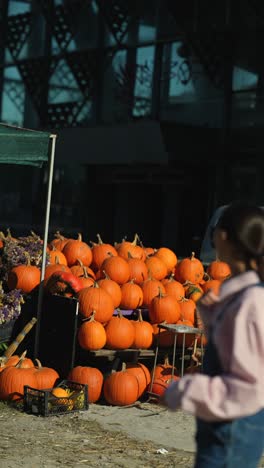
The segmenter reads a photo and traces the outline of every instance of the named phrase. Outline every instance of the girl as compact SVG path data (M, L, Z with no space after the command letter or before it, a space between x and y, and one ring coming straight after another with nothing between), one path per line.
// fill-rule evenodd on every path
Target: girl
M215 296L210 290L198 303L198 309L202 318L208 342L203 365L203 374L187 375L169 386L163 399L165 404L172 410L181 408L194 414L197 419L197 429L196 436L197 450L195 468L256 468L264 449L264 286L261 282L264 278L264 213L261 208L240 204L234 204L225 209L214 231L213 238L219 259L230 264L232 276L222 284L219 296Z

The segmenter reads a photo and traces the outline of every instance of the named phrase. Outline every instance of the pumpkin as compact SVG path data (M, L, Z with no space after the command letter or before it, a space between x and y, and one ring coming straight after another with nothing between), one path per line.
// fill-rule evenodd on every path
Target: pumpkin
M92 262L92 251L88 244L82 241L82 237L80 233L78 235L78 239L69 240L65 246L64 245L63 251L62 251L65 256L70 267L78 263L79 259L85 266L89 266Z
M134 240L131 242L124 240L119 244L115 245L115 247L117 251L119 256L124 258L125 259L129 258L129 254L134 258L138 258L144 261L146 257L144 250L141 246L137 245L139 238L137 234L135 234Z
M132 257L129 252L128 256L129 254L127 261L129 268L130 274L129 279L134 281L136 284L140 284L145 281L148 277L148 270L146 265L144 261L140 259Z
M48 256L49 263L52 264L58 263L60 264L67 265L67 260L64 254L59 250L58 250L53 246L51 250L49 251Z
M108 376L104 382L103 391L104 397L107 402L112 405L126 406L135 403L138 397L139 391L139 385L137 377L126 371L126 367L124 363L123 363L121 371L115 372Z
M67 379L84 385L88 385L88 399L89 403L94 403L98 401L101 395L103 383L103 374L99 369L91 367L85 366L75 366L70 372Z
M204 273L204 268L200 260L195 257L195 253L193 251L192 254L190 258L185 258L178 263L177 264L175 271L177 279L179 282L184 283L188 281L192 283L197 284L203 279Z
M111 280L109 276L104 271L105 278L99 279L98 281L98 285L107 292L112 297L115 309L119 307L120 305L122 295L121 290L119 284L112 280Z
M149 257L155 254L156 251L157 250L151 247L145 247L143 248L145 253L146 257Z
M69 239L61 235L59 231L58 230L55 234L55 238L50 242L49 247L51 251L54 246L57 250L62 251L64 247L68 241Z
M36 388L40 390L45 389L52 388L59 377L59 375L55 369L47 367L43 367L38 359L34 359L37 364L35 368L35 372L34 374L36 378L37 384Z
M138 386L139 386L137 399L140 398L145 391L147 387L151 381L151 377L150 373L148 369L144 364L140 363L126 363L126 371L137 378L138 382Z
M44 280L44 284L46 284L51 275L56 272L60 271L62 272L66 272L70 273L71 271L71 270L68 266L59 264L60 263L54 263L56 264L51 264L46 266Z
M207 273L208 273L211 279L222 281L226 279L231 275L231 271L230 266L226 263L222 261L217 260L212 262L211 262L207 269Z
M106 343L106 333L104 328L102 324L95 320L96 312L94 311L89 319L84 321L80 327L78 333L78 340L80 345L83 349L90 350L96 350L100 349L104 347Z
M134 327L135 331L135 335L134 340L132 344L132 348L139 349L147 349L151 347L153 340L153 330L152 325L148 322L143 320L141 311L139 309L138 314L138 320L136 321L131 321Z
M161 280L165 278L167 274L167 267L165 263L160 259L154 255L155 256L147 257L146 262L145 261L148 271L149 275L153 278L157 280Z
M78 277L82 284L82 288L86 288L91 286L93 285L95 281L92 277L88 275L87 269L88 267L83 266L83 276L80 276Z
M26 355L27 351L24 351L20 357L19 360L15 365L16 366L20 368L34 368L34 364L32 360L31 359L26 357Z
M194 327L195 320L195 316L196 306L195 302L191 299L182 298L179 302L180 308L180 312L181 320L188 320Z
M220 287L222 283L222 281L214 279L213 279L206 281L202 286L203 292L205 293L210 290L212 290L217 296L219 293Z
M154 380L152 386L152 390L151 387L151 383L148 387L148 391L158 396L159 398L162 397L169 385L174 381L177 381L181 378L177 376L173 376L173 378L165 379L158 378Z
M163 379L167 380L171 378L172 378L173 366L169 363L169 359L168 356L165 356L164 362L159 364L158 363L156 367L152 372L152 376L154 373L154 380L159 379ZM176 367L174 367L174 375L178 376L178 371Z
M177 323L180 317L180 307L177 300L172 296L164 294L160 289L159 295L153 298L150 304L149 309L149 318L152 323L160 323L164 321L170 324Z
M29 368L15 367L10 367L5 368L0 374L0 399L5 400L17 400L22 398L24 393L24 386L27 385L36 389L37 381L33 367Z
M70 269L73 275L74 274L75 276L82 277L84 274L84 267L88 276L89 276L94 279L96 279L95 276L95 274L92 269L88 267L83 265L82 261L78 259L77 262L77 264L72 266Z
M185 291L183 285L179 282L175 280L173 275L170 276L170 277L163 280L162 283L165 288L165 290L166 294L174 296L178 301L182 299L181 298L185 296Z
M41 275L39 268L35 266L33 266L29 264L23 265L19 265L12 268L8 274L7 283L9 290L17 289L21 289L22 293L30 293L35 287L39 285L40 281Z
M79 306L80 313L87 318L96 310L96 320L99 322L104 323L110 320L113 314L114 310L114 305L113 300L109 293L101 287L95 281L94 285L87 288L83 288L78 294Z
M121 285L122 284L126 283L129 279L130 275L129 265L125 259L119 256L111 256L108 258L103 262L101 270L106 272L106 273L110 278L111 279Z
M111 244L104 244L99 234L97 234L98 242L99 243L92 243L92 255L93 257L92 266L96 271L100 269L105 259L106 260L110 255L114 256L117 256L118 254L116 250Z
M187 299L192 299L195 303L201 298L203 294L203 290L199 285L186 282L185 286L184 284L185 291L185 295Z
M165 288L161 282L152 278L153 277L150 277L142 283L141 286L143 293L143 306L147 308L148 308L153 298L158 295L160 291L165 294Z
M69 396L67 390L63 389L65 388L58 387L56 387L52 389L51 394L56 397L59 398L64 398Z
M67 296L75 296L83 287L82 281L77 277L70 272L57 271L50 276L46 283L45 288L46 291L51 294L57 294Z
M163 328L159 328L157 324L152 324L153 332L153 341L156 345L158 343L161 348L165 348L172 347L174 343L175 333L170 331Z
M126 349L131 347L134 341L135 335L135 329L131 321L124 317L119 310L118 315L111 318L105 327L106 333L106 348L111 349Z
M177 257L175 253L170 249L165 247L160 247L155 254L155 257L157 257L163 261L167 267L167 274L169 274L173 272L176 266L177 262Z
M135 284L133 280L131 280L131 281L122 285L121 286L121 300L120 307L123 309L132 310L130 309L135 309L141 306L143 302L143 293L141 288L139 285Z

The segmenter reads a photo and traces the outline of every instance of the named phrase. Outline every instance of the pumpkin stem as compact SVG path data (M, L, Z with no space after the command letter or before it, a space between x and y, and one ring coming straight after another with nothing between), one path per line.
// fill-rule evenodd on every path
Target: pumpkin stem
M165 366L169 366L170 365L169 361L169 357L167 353L164 358L164 364Z
M95 316L96 312L97 311L93 310L90 316L86 318L84 318L82 319L82 323L86 322L90 322L95 320Z
M118 313L118 317L121 318L123 318L123 315L120 309L121 308L118 308L116 309Z
M37 368L40 369L43 367L40 361L38 360L40 359L35 359L35 361L37 364Z
M158 293L159 298L160 298L164 297L164 295L160 287L158 288L159 292L159 295Z
M95 281L93 286L91 287L98 288L99 288L99 286L97 282Z
M139 238L138 234L136 233L132 242L130 243L134 246L138 245L137 244L137 242Z
M59 258L56 254L55 257L55 263L56 265L60 264L59 259ZM54 250L56 250L55 248Z
M97 234L98 242L98 244L102 245L103 243L102 239L101 238L100 234Z
M60 240L65 240L65 237L59 232L61 231L56 231L54 235L54 237Z
M195 257L195 252L192 252L191 254L191 258L189 259L193 260Z
M84 266L82 261L79 259L77 259L77 262L79 266L83 267Z
M82 242L82 234L80 233L78 233L78 239L77 240L81 242Z
M87 271L87 269L84 265L82 268L83 268L83 277L85 278L89 278Z
M111 280L109 279L111 279L108 274L107 274L105 270L103 270L103 274L105 275L105 279Z
M21 355L18 362L15 366L15 367L19 367L20 368L22 363L26 357L27 351L26 349Z
M122 371L126 371L126 363L124 362L123 361L121 371L124 372Z
M181 296L180 295L180 300L177 302L182 303L190 301L188 300L190 299L185 298L187 297Z
M24 254L26 258L26 266L30 266L31 265L31 261L30 254L26 251L24 251Z
M206 272L205 271L203 278L205 281L209 281L211 279L210 275Z
M141 309L138 309L138 318L139 322L143 322L142 314Z
M128 251L128 255L127 253L129 259L133 259L134 258L131 253L132 252Z

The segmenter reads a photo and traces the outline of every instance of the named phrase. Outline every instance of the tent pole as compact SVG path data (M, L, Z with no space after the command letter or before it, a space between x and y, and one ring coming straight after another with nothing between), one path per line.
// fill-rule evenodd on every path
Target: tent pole
M51 148L49 158L49 169L48 180L47 197L45 218L45 222L43 243L42 260L41 277L41 281L39 286L39 290L37 308L37 320L35 332L34 354L34 358L38 357L39 348L39 344L40 324L42 307L44 288L44 282L43 282L45 274L46 262L47 252L48 236L49 226L50 210L52 189L53 175L55 154L56 142L57 135L53 134L54 135L50 135L51 141Z

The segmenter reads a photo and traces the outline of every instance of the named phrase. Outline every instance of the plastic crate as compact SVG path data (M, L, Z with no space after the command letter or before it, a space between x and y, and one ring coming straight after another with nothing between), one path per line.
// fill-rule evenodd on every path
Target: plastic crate
M24 388L24 411L31 414L46 416L58 415L72 412L88 410L89 405L88 402L88 386L86 385L66 380L64 380L55 386L65 389L70 389L71 393L68 397L57 397L51 394L53 388L49 389L39 390L26 385Z

